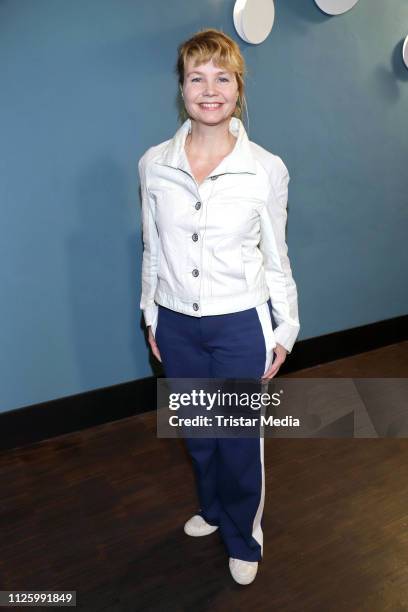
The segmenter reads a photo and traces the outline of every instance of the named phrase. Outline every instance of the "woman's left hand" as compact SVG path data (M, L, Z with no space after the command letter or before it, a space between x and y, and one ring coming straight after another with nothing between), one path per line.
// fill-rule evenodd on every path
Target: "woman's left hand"
M275 354L275 358L270 368L264 374L261 379L262 381L271 379L275 376L286 359L287 351L281 344L277 344L275 348L273 349Z

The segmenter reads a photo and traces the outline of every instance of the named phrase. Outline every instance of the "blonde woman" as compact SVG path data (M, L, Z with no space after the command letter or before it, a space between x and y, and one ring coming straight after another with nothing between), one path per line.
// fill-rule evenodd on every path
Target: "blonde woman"
M299 331L297 292L288 257L285 235L289 173L281 158L249 140L242 121L242 111L245 105L244 86L245 64L238 45L221 30L207 29L198 32L178 47L177 73L184 115L182 124L171 139L149 148L139 160L139 172L142 191L143 251L141 303L151 349L169 378L250 378L266 380L275 376L294 344ZM263 552L262 516L265 496L263 438L239 438L185 439L194 467L200 508L183 528L189 536L205 536L218 529L228 553L231 576L242 585L254 581Z

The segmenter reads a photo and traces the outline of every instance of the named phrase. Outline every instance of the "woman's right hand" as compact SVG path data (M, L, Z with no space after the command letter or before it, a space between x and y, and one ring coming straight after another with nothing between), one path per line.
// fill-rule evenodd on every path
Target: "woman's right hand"
M161 362L162 362L159 349L152 331L151 326L148 326L148 341L154 356Z

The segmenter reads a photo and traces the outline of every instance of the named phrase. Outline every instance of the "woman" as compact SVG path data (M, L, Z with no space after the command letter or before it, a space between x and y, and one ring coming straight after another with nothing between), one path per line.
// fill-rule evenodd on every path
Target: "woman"
M285 236L287 198L289 174L281 158L249 140L241 119L244 102L244 61L237 44L220 30L207 29L197 33L178 47L177 73L185 114L183 123L173 138L148 149L138 163L142 191L143 251L141 305L153 354L162 362L166 376L172 378L253 378L267 380L275 376L294 344L299 331L297 292L288 257ZM203 536L219 530L229 555L229 565L232 576L241 585L254 581L263 552L262 514L264 503L264 456L263 437L253 438L187 439L186 444L192 457L201 509L185 524L184 531L190 536Z

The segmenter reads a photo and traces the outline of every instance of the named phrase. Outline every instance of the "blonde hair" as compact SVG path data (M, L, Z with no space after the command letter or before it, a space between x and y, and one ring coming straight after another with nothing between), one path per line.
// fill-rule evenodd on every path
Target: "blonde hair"
M186 62L193 58L195 67L212 59L216 65L235 74L238 88L238 100L233 115L241 119L243 114L243 109L247 110L247 105L245 95L245 88L244 77L246 73L246 69L245 62L238 45L235 41L223 32L219 30L211 28L207 28L197 32L190 38L182 43L178 47L178 57L176 67L176 71L178 78L179 86L183 87ZM180 99L180 120L183 121L188 117L185 107Z

